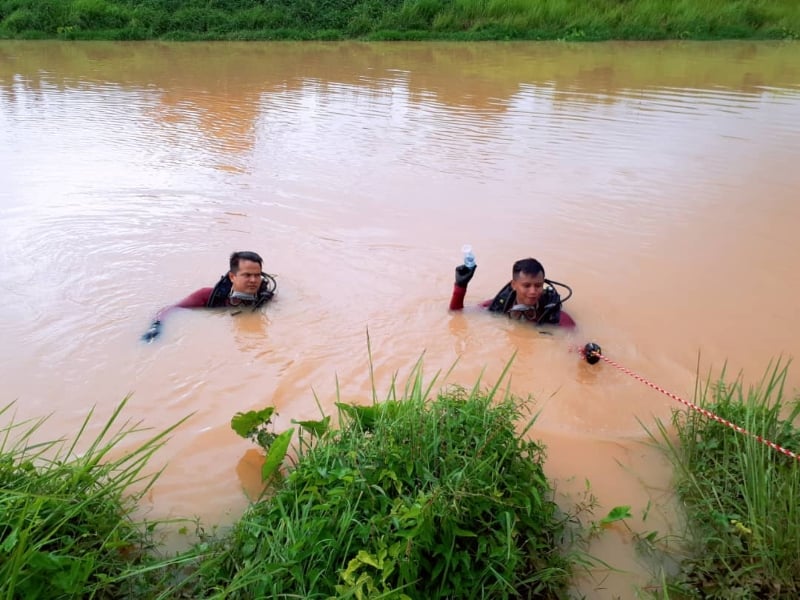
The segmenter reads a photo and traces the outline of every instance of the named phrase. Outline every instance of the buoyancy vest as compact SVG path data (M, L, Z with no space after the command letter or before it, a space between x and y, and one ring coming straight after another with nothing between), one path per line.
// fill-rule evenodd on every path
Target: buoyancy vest
M224 274L214 287L206 304L206 308L218 308L228 306L228 299L232 290L232 283L228 274ZM262 273L262 281L256 296L256 300L253 304L247 306L252 306L253 311L258 310L263 304L272 299L278 287L275 280L270 274Z
M536 315L532 322L539 324L559 324L562 303L561 298L557 290L545 279L546 284L540 297L535 307L534 307ZM489 311L494 312L508 313L511 308L515 305L516 294L509 282L501 289L492 301L488 308Z

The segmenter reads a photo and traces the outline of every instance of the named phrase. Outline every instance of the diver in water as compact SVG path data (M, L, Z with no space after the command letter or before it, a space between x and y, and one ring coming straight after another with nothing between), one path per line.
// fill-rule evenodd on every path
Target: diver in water
M503 313L512 319L526 321L539 325L558 325L566 327L575 327L575 321L562 309L562 305L572 294L572 290L564 284L546 279L544 268L540 262L532 257L515 261L512 268L512 280L503 287L494 298L483 302L480 306L492 312ZM452 311L463 309L465 296L468 284L472 278L476 269L476 265L469 266L462 264L455 268L455 283L449 307ZM568 292L567 298L562 299L555 286L564 287Z
M263 260L257 253L249 251L239 251L230 255L229 270L214 287L201 288L177 303L161 309L155 317L149 328L142 336L143 340L149 342L156 338L161 332L163 318L175 308L190 308L247 307L255 311L274 296L277 286L274 278L262 271Z

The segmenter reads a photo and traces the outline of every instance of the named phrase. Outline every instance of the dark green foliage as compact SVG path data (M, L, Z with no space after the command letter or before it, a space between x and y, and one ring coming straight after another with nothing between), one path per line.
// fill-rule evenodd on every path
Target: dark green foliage
M180 39L339 39L350 37L373 39L557 39L567 40L638 39L796 38L800 35L800 1L787 0L631 0L624 2L616 0L373 0L0 0L0 37L49 37L126 39L142 37Z
M103 0L75 0L71 5L70 24L81 29L120 29L125 27L130 19L130 13L119 6Z
M0 558L11 561L18 542L30 544L24 561L6 582L13 582L15 593L19 598L57 597L70 594L74 590L102 587L104 579L116 575L128 566L127 557L134 558L142 551L143 536L126 517L127 511L118 493L105 494L93 475L81 476L73 466L56 464L48 467L46 474L29 463L13 465L9 460L0 465L1 506L0 511Z
M229 18L228 14L222 10L199 8L182 8L174 13L171 18L169 24L170 31L178 31L198 33L217 32L221 32L227 30L227 25Z
M233 30L238 31L275 30L286 26L289 21L286 11L280 7L270 6L269 8L263 7L254 7L234 13L231 23Z
M58 28L69 24L72 3L58 0L43 0L34 2L28 1L14 2L15 10L9 11L8 15L0 24L0 32L6 30L12 33L18 33L35 30L50 35L57 33Z

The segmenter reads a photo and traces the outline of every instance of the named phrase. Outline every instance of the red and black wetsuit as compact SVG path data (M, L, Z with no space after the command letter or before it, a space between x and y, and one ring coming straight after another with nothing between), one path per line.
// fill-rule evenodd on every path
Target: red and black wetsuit
M560 309L560 298L554 288L547 287L534 308L536 313L544 317L540 324L550 324L565 327L575 327L576 323L569 314ZM480 307L495 312L508 313L514 304L515 294L508 283L498 294L495 298L481 302ZM449 306L450 310L460 310L464 308L464 300L467 288L455 284ZM554 302L558 304L557 309L551 312L547 312L544 307Z
M210 298L214 288L210 287L206 287L197 290L185 298L174 304L163 308L157 313L155 319L161 321L170 312L176 308L201 308L206 307Z
M156 320L161 320L167 313L176 308L218 308L232 306L229 299L232 285L227 275L223 275L215 287L205 287L197 290L177 303L164 308L156 315ZM268 275L263 275L264 278L259 289L256 301L253 305L255 310L273 297L276 289L274 278Z

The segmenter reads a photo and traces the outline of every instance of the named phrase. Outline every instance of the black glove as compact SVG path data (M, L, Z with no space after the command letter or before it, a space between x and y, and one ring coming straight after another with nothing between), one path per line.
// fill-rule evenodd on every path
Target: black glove
M154 320L151 325L149 329L143 334L141 339L146 342L152 342L161 332L161 321L157 320Z
M465 289L472 278L477 267L477 265L470 267L462 264L457 266L455 270L455 285L459 286Z

